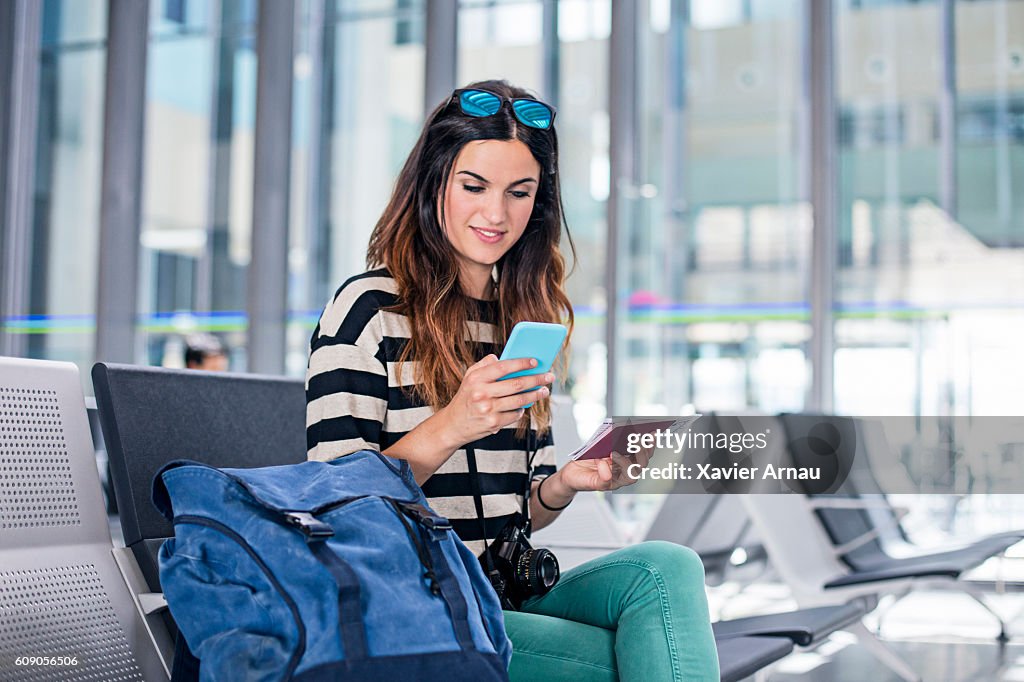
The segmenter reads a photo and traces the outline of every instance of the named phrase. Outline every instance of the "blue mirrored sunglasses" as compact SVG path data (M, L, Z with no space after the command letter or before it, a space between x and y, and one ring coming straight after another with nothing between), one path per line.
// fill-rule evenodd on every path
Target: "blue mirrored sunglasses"
M476 89L460 89L453 92L453 97L458 99L462 111L466 116L477 117L485 117L497 114L505 102L509 102L516 119L524 125L534 128L546 130L551 128L556 112L552 106L534 99L524 98L508 99L488 91Z

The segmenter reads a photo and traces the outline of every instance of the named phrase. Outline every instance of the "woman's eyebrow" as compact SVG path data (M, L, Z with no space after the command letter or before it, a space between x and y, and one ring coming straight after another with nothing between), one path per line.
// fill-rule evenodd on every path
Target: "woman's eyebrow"
M457 171L456 175L465 174L471 176L481 182L486 184L490 184L490 181L478 174L468 170ZM509 184L509 187L530 182L537 183L537 179L530 177L525 177Z

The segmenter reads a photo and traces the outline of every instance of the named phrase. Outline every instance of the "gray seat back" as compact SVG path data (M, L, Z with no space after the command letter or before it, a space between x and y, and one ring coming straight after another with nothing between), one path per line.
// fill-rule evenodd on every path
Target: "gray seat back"
M74 364L6 358L0 358L0 680L158 680L167 678L151 634L136 608L132 597L115 562L78 371ZM62 665L17 665L18 656L71 657Z
M248 468L297 463L306 459L304 382L294 379L101 363L93 366L92 377L126 545L132 550L151 591L160 592L156 555L164 539L173 535L173 527L150 502L153 477L165 464L178 459L190 459L218 467Z

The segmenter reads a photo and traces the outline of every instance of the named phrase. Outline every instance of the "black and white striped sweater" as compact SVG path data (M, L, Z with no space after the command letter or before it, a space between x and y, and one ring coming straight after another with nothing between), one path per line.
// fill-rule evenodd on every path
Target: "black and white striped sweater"
M404 363L399 378L396 363L410 335L407 317L384 310L397 302L397 284L384 268L353 277L343 284L326 307L313 334L306 383L307 407L306 419L308 459L325 461L366 448L384 451L435 411L402 388L414 385L417 368L415 357ZM515 436L515 424L457 450L422 487L433 509L451 520L455 531L475 554L483 553L484 543L473 500L466 446L474 450L488 542L521 507L527 480L527 441ZM496 303L476 300L466 332L478 346L478 360L489 353L500 355L502 340L496 339ZM537 451L533 463L534 479L555 473L555 454L550 430L542 439L531 433Z

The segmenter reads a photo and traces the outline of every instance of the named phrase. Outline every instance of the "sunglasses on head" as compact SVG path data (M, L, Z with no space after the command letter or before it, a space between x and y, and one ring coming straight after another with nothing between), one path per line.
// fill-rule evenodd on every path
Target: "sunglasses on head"
M454 91L452 97L457 99L463 114L473 117L486 117L495 115L500 111L505 102L509 103L516 119L524 125L538 129L546 130L551 128L556 113L553 107L547 104L531 98L507 98L485 90L475 89L459 89Z

